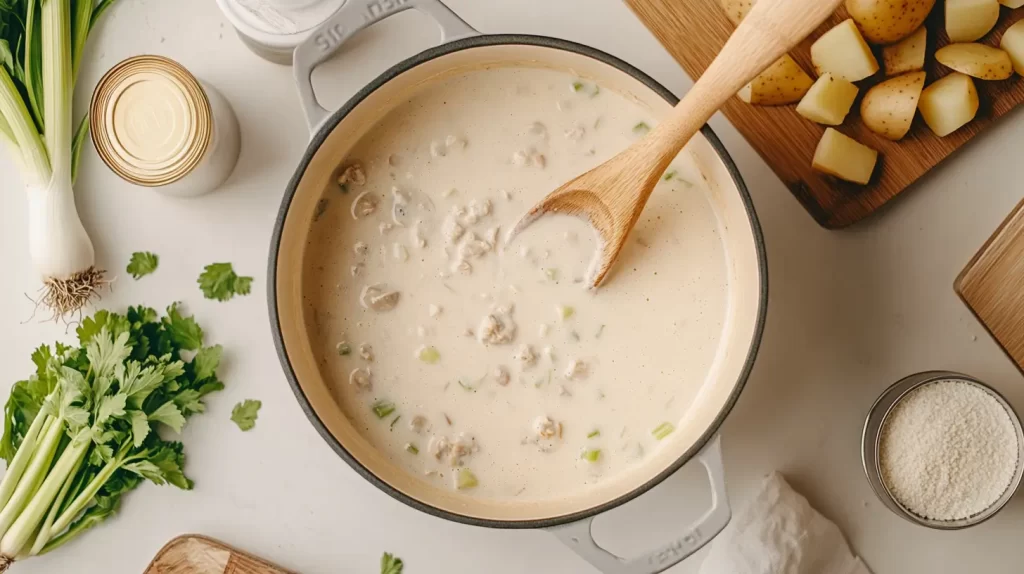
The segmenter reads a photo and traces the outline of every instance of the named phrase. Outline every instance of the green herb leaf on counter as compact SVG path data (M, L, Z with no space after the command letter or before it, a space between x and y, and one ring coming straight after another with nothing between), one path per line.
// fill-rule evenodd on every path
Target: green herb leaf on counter
M664 182L665 181L670 181L676 177L677 175L677 171L673 170L670 171L665 173L663 177Z
M601 449L586 449L581 456L582 459L588 461L586 462L594 463L598 462L601 456Z
M582 82L578 81L574 81L571 85L574 92L579 92L584 88L584 84Z
M601 433L601 431L596 429L587 434L587 439L599 437Z
M144 276L152 273L157 269L159 260L158 256L150 252L133 252L126 270L133 278L137 280Z
M646 122L641 121L635 125L632 129L633 133L639 135L643 135L649 132L651 128Z
M258 416L258 412L263 404L258 400L247 399L235 405L232 411L231 420L243 431L251 430L255 425Z
M221 347L202 348L202 331L192 317L183 317L175 303L163 318L152 308L131 306L124 315L103 310L83 320L78 329L79 346L42 346L32 353L33 375L13 385L4 412L4 433L0 443L0 455L8 461L8 469L0 482L0 514L11 517L0 539L4 558L37 556L55 550L115 514L122 495L147 480L159 485L168 484L188 490L193 484L185 475L183 444L163 440L152 426L159 422L180 433L190 413L203 411L202 397L223 387L216 375ZM40 465L27 464L39 456L50 462ZM31 491L20 485L37 485ZM24 497L16 492L32 492Z
M214 299L220 301L226 301L231 299L236 295L248 295L251 290L252 277L238 276L235 272L231 263L214 263L206 266L197 281L206 299Z
M396 557L389 553L384 553L381 558L381 574L402 574L404 566L403 562L400 558Z

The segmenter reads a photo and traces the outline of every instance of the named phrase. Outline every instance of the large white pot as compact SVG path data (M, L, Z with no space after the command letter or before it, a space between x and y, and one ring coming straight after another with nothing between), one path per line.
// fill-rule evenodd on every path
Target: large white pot
M710 128L705 126L688 147L706 178L726 248L729 283L727 321L717 342L719 360L711 368L689 417L647 464L653 470L640 480L614 481L608 486L549 503L494 502L435 487L395 466L359 433L334 400L310 344L310 320L303 308L306 251L317 248L306 241L319 199L330 184L338 161L391 109L424 87L485 65L536 66L567 70L632 97L658 115L665 115L677 101L671 93L634 67L596 49L553 38L517 35L480 35L438 0L349 0L338 13L295 51L293 63L301 99L313 134L311 142L286 191L272 241L269 265L269 303L274 334L283 368L304 411L326 441L355 470L385 492L408 505L441 518L490 528L547 528L588 561L606 573L637 574L657 573L686 558L724 529L731 516L726 498L718 431L738 397L752 368L763 330L767 301L766 259L762 236L747 189L730 157ZM601 549L590 535L592 518L643 494L695 458L707 468L713 490L712 509L694 525L685 525L668 541L641 557L625 559ZM316 101L310 79L313 68L333 54L354 32L410 7L430 15L442 29L443 43L408 59L385 72L332 114Z

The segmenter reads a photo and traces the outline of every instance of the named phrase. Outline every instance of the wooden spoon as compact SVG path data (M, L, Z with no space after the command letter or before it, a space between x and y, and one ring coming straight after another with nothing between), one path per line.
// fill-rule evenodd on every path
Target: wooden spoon
M654 188L671 162L685 145L720 107L750 81L799 43L836 10L842 0L758 0L710 66L668 116L643 138L613 158L558 188L537 204L519 221L508 236L508 242L536 219L547 213L576 215L589 220L601 238L600 252L596 255L587 280L592 289L598 287L609 272Z

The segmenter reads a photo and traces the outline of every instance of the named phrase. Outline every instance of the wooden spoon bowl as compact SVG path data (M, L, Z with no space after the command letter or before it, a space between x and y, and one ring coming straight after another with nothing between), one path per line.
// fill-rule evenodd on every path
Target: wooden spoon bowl
M671 162L687 143L725 102L770 65L793 48L835 11L842 0L759 0L754 6L704 74L662 122L643 138L613 158L556 189L528 211L508 235L509 243L536 219L551 212L586 218L599 234L601 243L586 281L591 288L596 288L604 281L656 185Z

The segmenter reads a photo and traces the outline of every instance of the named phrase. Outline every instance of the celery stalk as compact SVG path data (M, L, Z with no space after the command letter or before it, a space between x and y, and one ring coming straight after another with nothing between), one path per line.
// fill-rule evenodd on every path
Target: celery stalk
M108 462L89 484L76 498L53 524L51 528L51 532L60 532L67 528L71 523L91 502L100 489L120 466L123 462L121 455Z
M7 556L17 556L22 553L29 541L39 528L48 510L55 500L59 492L91 445L89 441L84 440L79 443L74 442L67 447L46 477L39 489L25 508L0 540L0 554ZM53 2L58 0L47 0Z
M18 484L11 498L0 512L0 534L5 535L29 502L45 478L64 432L64 427L60 419L53 419L45 435L38 445L29 465Z
M48 415L40 412L33 421L21 444L6 471L0 484L0 508L6 505L11 498L20 479L31 461L31 456L35 451L36 443L48 419Z
M71 471L67 476L55 500L51 505L43 524L39 527L38 531L35 535L35 541L29 553L31 555L38 555L43 549L52 536L52 526L56 519L60 509L72 486L75 482L79 471L86 458L86 453L79 457L77 462ZM88 445L85 452L88 453Z

